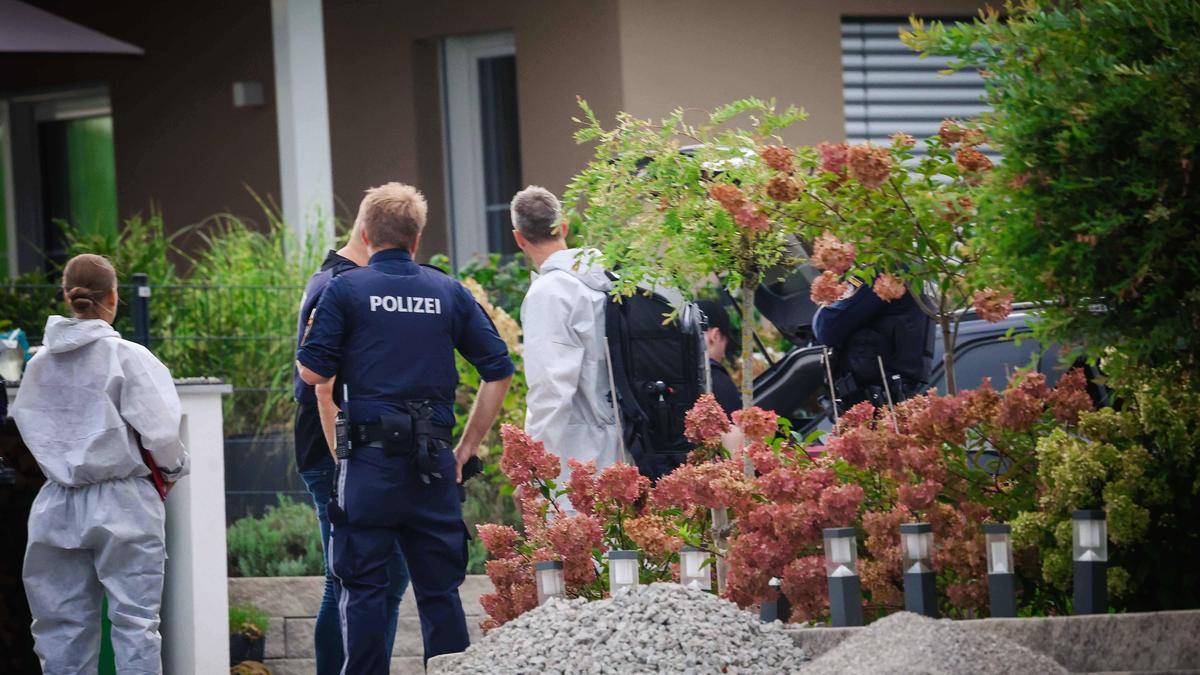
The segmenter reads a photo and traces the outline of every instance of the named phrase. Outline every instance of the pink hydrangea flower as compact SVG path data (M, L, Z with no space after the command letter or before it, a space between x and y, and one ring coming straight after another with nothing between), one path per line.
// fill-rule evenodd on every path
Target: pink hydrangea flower
M519 533L510 526L489 523L485 524L477 524L476 528L480 538L489 554L494 558L506 558L518 555L516 545L520 538Z
M782 464L772 448L761 441L753 441L745 450L758 474L767 474L780 468Z
M567 496L575 510L585 514L591 514L597 497L596 472L595 461L590 461L584 464L573 458L567 461L571 473L567 485L570 491Z
M732 214L739 210L746 202L745 194L735 185L728 183L716 183L709 188L708 192L710 197L716 201L727 211Z
M618 463L605 468L595 480L595 495L598 500L610 500L620 506L631 506L644 496L648 492L650 485L649 479L639 473L637 467L622 463Z
M561 471L559 458L546 450L542 442L534 440L523 431L512 425L506 424L501 427L503 451L500 464L501 469L514 485L528 483L534 480L549 481L558 478Z
M746 437L752 441L761 441L774 435L778 428L778 415L773 411L761 409L755 405L747 409L732 412L733 423L738 426Z
M750 203L745 203L734 212L734 221L740 227L746 230L756 232L764 232L770 230L770 222L766 215L762 210Z
M845 143L822 143L818 146L818 150L821 157L821 169L841 176L845 175L849 152L849 146Z
M593 550L603 550L603 527L595 517L583 514L557 517L548 530L546 537L551 549L560 556L564 565L564 578L570 590L576 590L592 581L597 576L592 557Z
M965 424L967 420L963 413L964 402L960 396L940 396L935 392L931 392L926 399L926 405L910 421L912 433L924 442L942 442L960 445L965 442Z
M901 298L906 294L907 290L903 281L891 273L884 273L877 276L873 285L873 290L878 297L886 302L890 302Z
M846 527L856 520L859 506L865 497L865 492L861 486L853 483L848 483L824 489L820 496L819 506L824 524L829 527Z
M712 394L703 394L685 415L685 437L689 442L699 445L718 444L722 435L730 430L730 421L728 416Z
M843 274L852 267L856 253L856 248L853 243L843 242L830 232L825 231L815 239L811 260L814 266L820 269L832 272L837 275Z
M664 558L677 551L682 547L682 540L678 537L673 535L671 523L667 518L657 515L646 515L627 521L624 526L625 532L646 555L652 558Z
M848 163L850 168L850 174L864 186L870 189L877 189L885 183L890 175L892 163L889 151L885 148L865 144L851 147L849 151Z
M986 288L973 293L973 305L978 315L987 321L995 323L1003 320L1011 313L1013 297L1012 293L1004 293L990 288Z
M942 488L942 484L927 480L915 485L902 485L897 490L897 498L902 505L914 511L923 510L930 506Z
M743 475L742 465L738 461L727 460L697 464L685 464L658 480L651 493L650 502L656 508L662 509L673 508L690 509L696 507L711 508L732 506L720 500L721 495L715 487L715 482L722 478L742 479Z
M819 618L825 611L828 605L828 584L823 555L809 555L794 560L783 570L781 590L791 603L792 610L788 620L792 622L807 621Z
M1093 410L1093 402L1086 389L1086 378L1082 369L1076 368L1070 370L1060 378L1054 391L1050 394L1050 398L1053 403L1053 414L1058 421L1069 424L1077 424L1082 413Z
M768 166L778 171L785 173L791 173L794 169L793 160L794 152L790 147L777 145L768 145L760 148L760 156Z
M825 271L811 284L810 296L814 303L822 306L831 304L842 298L849 289L848 285L840 280L839 276L831 271Z
M843 433L849 430L862 426L868 426L876 418L876 409L872 403L868 401L864 401L857 404L848 410L842 413L839 418L836 433Z

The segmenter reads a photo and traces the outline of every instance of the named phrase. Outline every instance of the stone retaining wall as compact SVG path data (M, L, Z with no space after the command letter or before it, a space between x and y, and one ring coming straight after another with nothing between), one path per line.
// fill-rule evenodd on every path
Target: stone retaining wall
M272 617L265 645L266 664L274 675L310 675L315 672L313 645L313 627L324 589L324 579L320 577L281 577L277 578L229 578L229 600L231 604L252 605ZM415 602L410 588L401 603L397 633L391 664L391 675L423 675L422 640ZM484 575L469 575L460 590L472 642L483 636L478 625L485 616L478 598L493 590L490 581Z
M1171 611L1166 612L1035 618L970 620L956 622L959 626L1005 637L1032 650L1047 654L1073 673L1200 673L1200 611ZM860 628L805 628L789 630L793 640L813 658L824 654Z

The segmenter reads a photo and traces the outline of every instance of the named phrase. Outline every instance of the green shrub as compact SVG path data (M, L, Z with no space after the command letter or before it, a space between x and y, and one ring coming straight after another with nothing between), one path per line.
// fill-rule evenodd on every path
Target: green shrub
M261 518L248 517L237 520L227 530L228 563L230 576L241 577L317 576L324 574L322 549L318 522L314 509L308 505L294 502L280 494L278 506L269 508Z
M1182 363L1195 370L1200 359L1200 286L1200 241L1194 225L1200 209L1200 42L1200 6L1193 0L1121 0L1067 3L1048 0L1013 3L1005 16L991 11L981 19L949 29L939 24L917 30L905 40L927 53L952 56L963 66L984 71L989 103L996 109L989 121L988 138L1004 155L980 214L989 224L981 238L990 250L995 276L1021 299L1042 302L1046 319L1037 326L1060 340L1081 341L1093 354L1113 346L1147 367Z
M229 630L231 635L243 635L255 639L265 636L269 627L270 617L259 609L251 606L231 605L229 609Z

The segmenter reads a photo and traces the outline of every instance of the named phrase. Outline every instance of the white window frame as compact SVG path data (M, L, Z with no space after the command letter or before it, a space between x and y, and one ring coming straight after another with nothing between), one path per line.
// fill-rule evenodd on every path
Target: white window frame
M483 148L482 121L480 110L478 61L482 59L516 55L513 32L485 34L444 38L442 45L442 80L445 126L444 140L447 162L447 194L450 253L452 265L457 269L475 257L489 254Z

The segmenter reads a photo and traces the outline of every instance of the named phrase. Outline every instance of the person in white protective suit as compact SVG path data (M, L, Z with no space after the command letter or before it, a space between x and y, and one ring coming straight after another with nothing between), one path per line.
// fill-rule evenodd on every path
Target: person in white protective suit
M88 254L73 257L63 272L64 295L75 316L51 316L47 321L43 348L28 364L11 412L23 438L47 479L31 509L23 577L31 612L35 648L45 675L93 674L98 670L102 595L107 594L117 672L123 675L162 674L159 620L165 558L164 506L138 445L147 449L169 488L188 470L188 458L179 436L181 408L169 370L144 347L122 339L111 325L117 306L116 273L107 258Z
M569 478L568 460L594 461L598 471L624 459L610 389L605 339L605 306L614 284L596 261L600 252L568 248L566 242L567 230L557 197L544 188L531 186L516 194L510 205L516 242L538 270L523 301L520 314L524 336L523 354L528 390L527 399L526 432L562 460L561 485ZM559 505L569 509L569 501Z

